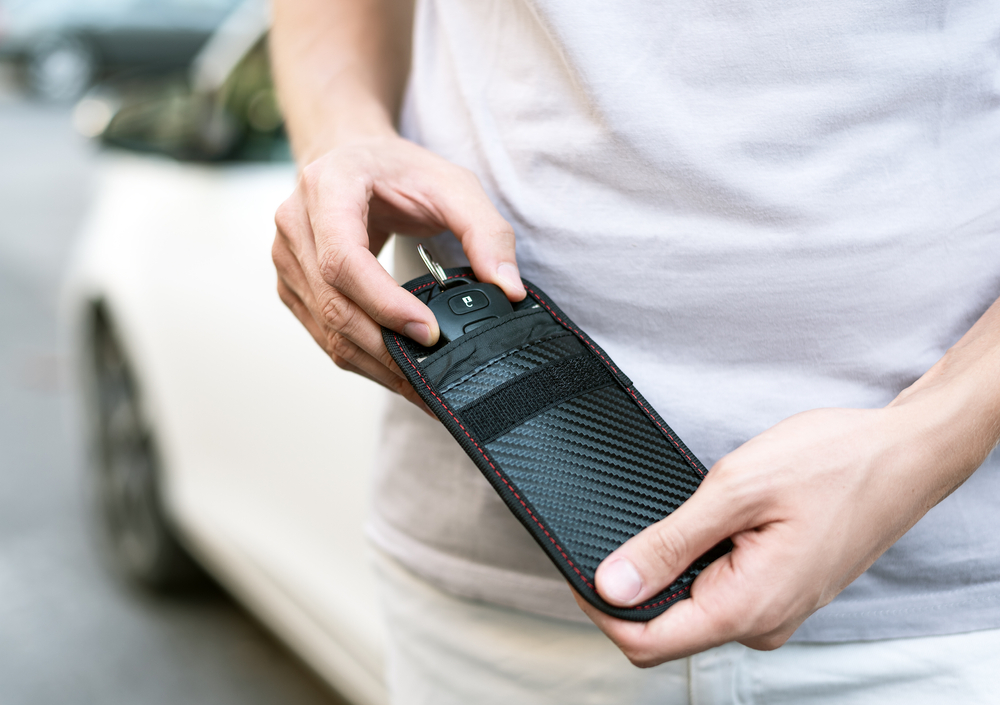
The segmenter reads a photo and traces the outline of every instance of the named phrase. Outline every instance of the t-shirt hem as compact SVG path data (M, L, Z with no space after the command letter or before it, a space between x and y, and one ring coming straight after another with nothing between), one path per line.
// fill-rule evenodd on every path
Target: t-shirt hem
M894 598L858 601L835 601L810 616L788 641L798 643L832 643L948 635L1000 628L1000 585L991 584L925 594L907 599ZM476 600L518 610L546 618L592 625L591 620L578 608L566 583L471 561L429 546L376 516L369 517L365 533L375 546L397 560L408 569L437 588L461 598Z
M1000 585L990 584L937 593L924 593L918 597L905 599L896 598L877 600L834 602L818 611L804 622L791 638L791 642L831 642L864 641L954 634L1000 628Z

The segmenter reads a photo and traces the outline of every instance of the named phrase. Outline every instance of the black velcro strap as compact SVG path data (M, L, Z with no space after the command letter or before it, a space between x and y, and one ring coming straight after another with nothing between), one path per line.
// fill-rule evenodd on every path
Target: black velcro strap
M522 423L553 406L586 393L614 383L612 376L601 362L588 353L549 362L500 385L458 412L471 434L479 443L484 444L496 439Z

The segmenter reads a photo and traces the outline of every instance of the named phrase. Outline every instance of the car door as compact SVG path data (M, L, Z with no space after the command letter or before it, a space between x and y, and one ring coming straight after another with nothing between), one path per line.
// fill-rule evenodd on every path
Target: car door
M206 162L194 146L176 143L197 138L201 131L186 125L186 120L220 113L199 108L199 97L179 95L176 83L167 82L160 96L147 86L133 104L118 111L104 135L109 144L128 145L130 150L109 155L88 248L108 306L125 338L143 390L165 469L165 496L168 510L198 553L224 581L321 672L365 702L378 702L381 685L381 630L363 528L368 502L368 476L375 447L381 388L334 365L277 297L270 254L276 208L293 189L296 177L285 140L276 126L251 115L271 89L261 66L266 44L261 40L208 101L229 113L225 119L239 135L224 157L214 151Z

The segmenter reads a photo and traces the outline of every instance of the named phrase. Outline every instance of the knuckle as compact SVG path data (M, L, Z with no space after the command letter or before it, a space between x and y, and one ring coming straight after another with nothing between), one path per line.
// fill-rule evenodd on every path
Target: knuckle
M636 667L644 669L654 667L660 663L651 653L646 650L632 646L622 646L621 649L628 660Z
M322 319L328 328L337 333L349 327L355 314L355 307L349 299L338 293L331 295L323 306L321 313Z
M318 189L321 182L324 169L322 162L315 161L305 166L301 171L299 179L302 190L308 193L314 192Z
M383 344L382 344L377 352L376 358L380 364L391 370L398 367ZM402 385L409 387L409 382L401 379Z
M280 234L290 230L295 220L294 211L296 205L290 197L280 204L275 213L274 222Z
M276 288L277 293L279 298L284 305L290 309L293 309L293 299L288 289L279 278Z
M779 648L786 643L791 634L782 633L768 634L745 640L744 644L753 649L761 651L771 651Z
M287 244L280 234L276 236L271 249L271 255L273 264L278 271L283 271L288 267L290 253Z
M353 365L349 361L344 358L334 354L331 354L330 356L332 360L337 367L342 370L349 371L353 371Z
M668 529L659 529L653 531L650 539L653 552L661 564L666 567L677 567L687 554L687 545L685 540L679 532Z
M335 361L339 359L346 363L350 363L356 355L356 346L344 337L338 334L329 335L328 352Z
M649 668L657 665L662 662L664 658L659 658L654 650L655 644L650 642L639 633L626 629L619 629L612 627L610 631L606 632L609 637L630 662L638 668Z
M784 610L774 605L762 608L752 619L753 633L761 635L761 638L767 638L779 633L786 620L786 614Z
M337 248L332 248L327 250L320 255L318 264L320 275L327 284L333 286L345 276L349 273L349 261L344 252Z
M780 647L786 643L787 637L783 635L771 635L769 636L763 637L761 644L761 650L771 651Z
M387 298L383 299L379 299L373 302L368 313L375 321L381 321L390 320L392 316L393 303L390 299ZM387 350L385 355L388 355Z
M398 380L392 380L388 386L392 391L419 405L423 405L423 402L412 386L405 380L396 379Z

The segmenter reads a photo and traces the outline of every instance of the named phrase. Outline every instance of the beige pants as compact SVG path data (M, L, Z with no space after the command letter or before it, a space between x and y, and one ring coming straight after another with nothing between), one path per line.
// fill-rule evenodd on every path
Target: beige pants
M750 705L901 705L1000 704L1000 629L953 635L850 643L788 644L773 652L760 652L732 643L686 659L643 670L634 667L596 627L539 617L518 611L455 597L435 588L380 552L374 558L382 589L382 602L387 621L387 679L393 705L728 705L736 703Z

